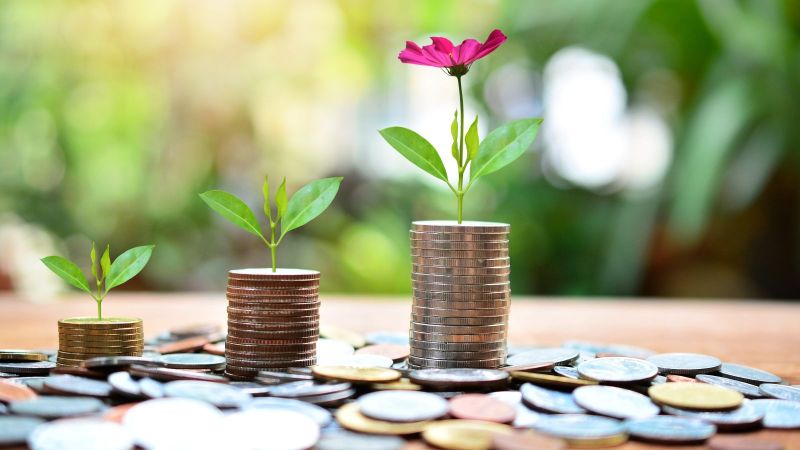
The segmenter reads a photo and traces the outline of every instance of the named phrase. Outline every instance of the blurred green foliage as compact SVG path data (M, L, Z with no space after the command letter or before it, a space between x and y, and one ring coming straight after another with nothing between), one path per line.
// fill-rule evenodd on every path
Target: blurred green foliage
M464 218L511 222L514 293L588 295L800 297L797 152L800 142L800 2L793 0L732 0L388 1L345 0L261 1L8 1L0 11L0 210L54 234L64 255L84 253L91 239L111 243L112 251L152 242L158 247L135 289L222 289L227 268L269 265L269 255L256 241L213 215L196 195L212 187L232 191L258 209L262 177L289 177L291 192L314 177L345 175L341 193L323 219L303 227L279 249L281 264L323 270L323 290L344 292L397 293L410 291L408 229L411 220L454 217L450 196L394 158L375 130L396 123L410 128L420 109L415 92L457 88L437 70L401 65L395 58L407 39L422 42L429 35L483 39L493 27L509 35L508 43L474 67L468 76L468 102L490 129L520 114L496 98L511 94L524 112L545 116L543 76L549 61L563 49L578 47L614 60L627 93L626 105L648 105L667 124L671 139L667 174L647 189L626 189L616 185L582 186L548 169L542 138L520 161L475 185ZM514 67L524 67L521 92L497 77ZM455 104L442 102L450 110L431 124L446 133Z

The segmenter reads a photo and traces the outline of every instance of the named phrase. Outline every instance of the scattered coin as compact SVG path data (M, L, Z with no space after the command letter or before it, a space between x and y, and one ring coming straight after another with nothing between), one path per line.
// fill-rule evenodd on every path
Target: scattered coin
M102 357L91 358L84 361L83 360L82 367L93 370L107 372L124 370L133 365L152 366L157 366L161 364L159 362L150 358L133 356L104 356Z
M134 446L133 438L128 431L119 424L101 419L83 418L81 419L63 419L44 424L36 428L28 437L28 445L33 450L131 450Z
M784 450L784 446L778 442L761 439L736 436L727 436L717 435L709 440L708 447L711 450Z
M221 356L195 353L175 353L162 356L161 361L165 367L179 369L195 369L220 370L225 367L225 358Z
M785 429L795 429L800 428L800 403L792 401L773 399L750 400L750 405L757 411L764 414L763 423L764 427L768 428Z
M354 402L340 407L335 414L336 419L343 427L353 431L371 434L406 435L420 433L429 423L436 423L430 421L408 422L393 422L371 419L364 415L360 411L359 404Z
M766 396L778 399L800 402L800 388L794 386L790 386L778 384L768 384L766 383L759 386L759 391Z
M57 364L47 361L23 362L16 362L0 361L0 371L17 375L47 375L51 369L55 368Z
M205 381L221 383L229 383L228 379L220 376L204 373L180 369L173 369L161 367L131 366L129 370L132 376L141 377L150 377L157 380L162 381L191 380L196 381Z
M648 381L653 379L658 374L659 368L654 364L644 360L626 357L605 357L584 361L578 365L577 370L581 377L601 382L614 383L628 383Z
M166 398L146 401L138 404L130 409L123 418L123 425L133 436L136 443L141 447L148 449L178 449L209 448L209 442L214 442L219 431L223 416L218 409L203 401L181 398Z
M409 356L409 346L400 344L372 344L359 349L354 353L357 355L374 355L386 357L396 362L402 361Z
M252 401L244 405L242 409L273 409L281 411L289 410L301 413L313 419L320 427L324 427L331 423L333 415L324 408L301 400L282 398L257 398Z
M661 410L647 396L628 390L612 386L585 386L577 389L572 393L577 404L593 413L621 419L639 419L652 417L658 415Z
M351 384L347 382L331 383L318 383L314 381L297 381L283 384L270 388L270 394L275 397L294 398L322 395L343 391L351 389Z
M395 370L386 368L364 367L336 366L314 366L312 369L314 376L319 378L346 381L357 383L372 383L396 381L401 378L402 374Z
M164 384L154 379L150 378L143 378L139 380L139 386L143 395L148 398L151 399L161 398L165 396L164 389Z
M765 383L781 383L782 379L776 375L766 371L759 369L738 364L728 363L723 363L719 371L722 376L751 384L758 385Z
M423 386L441 390L446 389L495 388L493 387L501 387L507 384L510 375L502 370L484 369L450 368L452 369L430 369L414 370L409 373L409 378L415 383Z
M499 369L508 372L522 371L523 372L547 372L556 368L563 368L566 366L555 366L555 363L545 362L547 363L542 363L522 365L500 367L502 368Z
M107 382L70 375L56 375L48 378L44 383L46 389L57 394L66 395L72 395L88 397L99 397L104 398L110 396L113 387Z
M702 420L714 424L721 431L738 431L750 429L760 426L765 413L757 411L754 407L750 405L750 401L745 401L740 407L730 411L720 411L716 412L702 411L694 411L666 406L662 406L663 411L668 414Z
M405 440L396 436L391 436L369 435L344 431L338 431L324 434L315 446L315 450L412 450L407 447Z
M672 444L679 444L700 443L710 438L717 432L714 425L701 420L679 417L661 416L625 420L624 424L630 436L645 441Z
M456 396L449 400L451 416L458 419L475 420L500 423L510 423L515 419L516 413L515 409L501 401L484 394L471 393Z
M248 449L269 448L291 450L303 450L313 447L320 435L319 425L311 418L299 412L290 410L264 409L249 409L233 413L225 416L220 425L221 431L217 436L218 448Z
M653 401L663 405L686 409L703 410L729 410L738 407L743 402L743 394L728 388L701 383L666 383L649 387L648 392Z
M705 383L729 388L741 393L748 398L760 398L764 397L757 386L730 378L705 374L700 374L696 376L696 380Z
M579 379L581 378L577 368L568 366L555 366L552 371L559 375L574 379Z
M36 428L45 423L43 419L33 417L13 416L0 415L0 446L10 446L24 444L29 436Z
M486 450L491 447L494 436L498 434L512 434L513 430L510 426L496 423L470 420L444 420L429 423L424 429L422 436L425 441L440 448L452 450Z
M722 364L720 360L712 356L692 353L664 353L651 356L647 360L657 366L662 374L694 375L715 372L720 369Z
M239 407L251 401L252 397L248 394L240 390L226 384L202 381L193 381L183 380L169 382L164 385L164 392L167 397L175 397L192 399L204 401L219 408L232 408Z
M535 409L550 413L563 414L585 414L587 411L576 403L572 394L542 388L530 383L525 383L519 388L522 395L522 401L527 405Z
M10 403L17 401L32 399L37 397L36 392L29 387L17 381L11 381L3 379L0 379L0 402Z
M575 361L579 356L578 350L556 347L551 348L543 348L531 350L516 354L508 358L507 365L526 365L546 363L552 363L558 365L565 365Z
M108 383L116 393L129 397L138 398L142 396L141 384L132 378L128 372L121 371L119 372L114 372L108 376Z
M39 396L33 399L13 402L9 406L9 410L14 414L39 417L47 419L55 419L65 417L88 414L98 412L104 408L104 404L99 399L87 397Z
M536 373L526 372L514 372L510 375L515 379L521 381L526 381L534 384L552 387L562 389L572 390L578 387L598 384L598 381L571 378L562 376Z
M668 382L686 382L693 383L700 382L694 378L678 375L671 374L666 376Z
M545 416L533 427L538 431L546 434L564 439L570 447L598 447L618 445L627 441L628 436L625 428L622 423L614 419L596 416L577 414L564 414L560 415Z
M371 393L361 396L358 400L360 412L369 418L392 422L418 422L437 419L447 414L450 406L447 401L440 397L430 393L410 391L385 391Z
M491 448L497 450L562 450L566 449L566 445L563 440L545 435L536 433L529 431L524 432L516 432L512 434L494 434L492 438Z

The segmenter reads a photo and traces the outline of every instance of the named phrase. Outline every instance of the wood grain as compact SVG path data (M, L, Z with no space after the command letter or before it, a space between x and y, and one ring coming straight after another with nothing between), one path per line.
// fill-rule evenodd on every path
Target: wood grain
M515 297L511 307L509 343L519 345L556 345L566 340L581 340L642 346L659 352L682 351L712 354L726 361L752 365L778 374L794 385L800 382L800 305L762 301L745 302L633 299L565 299ZM181 293L177 294L112 294L104 305L106 316L138 316L144 319L146 336L153 336L164 330L182 325L211 322L225 325L225 294ZM0 296L0 348L21 348L57 347L56 321L60 318L93 314L94 303L83 296L71 296L40 304L24 303L8 294ZM323 296L322 322L364 333L372 331L407 331L411 300L405 298ZM800 431L761 431L740 436L781 441L787 450L800 450ZM676 449L632 442L617 448L631 450ZM682 446L681 449L703 449L705 446Z

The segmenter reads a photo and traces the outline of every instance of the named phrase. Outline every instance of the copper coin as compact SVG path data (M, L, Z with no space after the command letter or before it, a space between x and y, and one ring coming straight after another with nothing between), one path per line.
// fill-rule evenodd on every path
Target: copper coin
M164 344L158 346L156 350L161 354L178 353L183 353L195 351L201 349L202 347L210 342L208 338L203 336L198 336Z
M235 295L231 294L226 294L226 297L229 301L234 300L249 302L265 302L286 304L287 303L300 303L317 301L319 297L319 294L300 295L296 294L290 295L277 295L273 296L260 294L249 294L251 295L239 294Z
M511 271L510 266L490 267L459 267L437 266L431 266L419 264L412 264L412 272L424 274L441 275L454 275L458 276L473 275L510 275Z
M424 341L435 342L460 343L484 342L500 340L505 338L506 334L505 332L497 332L478 334L457 334L435 333L425 333L411 330L410 333L410 338Z
M264 309L227 307L228 318L237 318L242 319L253 318L258 319L262 317L272 318L275 317L304 317L318 315L319 305L313 305L306 308L292 308Z
M258 298L239 298L228 296L228 306L241 307L279 308L303 307L305 306L320 305L321 303L318 296L310 297L292 297L270 298L266 299Z
M373 355L384 356L389 358L396 362L403 360L409 356L410 349L408 345L390 344L376 344L363 347L355 351L355 355Z
M213 355L224 356L225 352L225 344L216 344L208 343L203 346L202 350L205 352Z
M680 375L670 374L666 376L668 382L684 382L695 383L700 382L694 378L684 376Z
M417 322L431 324L462 326L477 325L475 326L495 324L507 320L507 315L475 317L459 317L433 316L416 313L412 313L411 320Z
M254 290L261 291L268 294L286 295L296 291L319 291L319 281L311 282L245 282L238 280L228 280L227 291L232 292L243 290Z
M37 397L37 394L30 388L28 386L4 379L0 379L0 402L9 403L16 401L31 399Z
M423 240L437 240L463 242L479 242L489 240L508 240L508 231L488 232L477 233L469 232L451 232L429 231L424 231L410 230L409 235L410 239Z
M465 258L418 256L412 256L412 265L421 265L435 267L469 267L473 268L488 267L505 267L510 265L510 257L490 258Z
M316 350L316 342L311 342L304 344L294 344L280 345L268 344L264 345L260 344L234 344L232 342L226 345L226 350L243 351L245 352L250 351L271 352L269 351L280 352L299 352L312 351Z
M319 288L317 287L285 289L286 288L272 288L260 289L233 287L229 286L226 290L226 294L236 296L265 296L263 297L275 296L279 297L284 296L297 296L301 297L306 296L316 296L319 292Z
M532 432L528 431L525 432L517 432L510 434L495 434L492 438L492 449L499 450L563 450L567 448L566 443L562 439Z
M238 314L228 314L228 323L229 327L236 324L249 326L252 325L257 326L262 323L266 326L270 326L275 323L300 322L318 322L320 317L318 312L313 314L307 315L289 316L281 315L261 316L257 317L251 316L245 316Z
M474 301L507 300L511 296L509 288L501 292L490 293L484 292L473 293L467 292L434 292L426 290L417 289L417 286L412 286L412 293L414 301L415 300L454 301L452 302Z
M489 325L475 326L452 326L433 324L420 323L412 320L411 325L411 330L416 332L440 334L476 334L505 332L507 325L504 321L499 323Z
M308 280L320 278L320 272L311 270L297 269L278 269L274 271L264 268L249 268L245 269L240 269L230 270L228 273L229 278L263 280Z
M780 443L773 441L761 439L736 436L728 436L718 435L711 438L708 442L708 448L712 450L784 450L785 447Z
M470 221L463 221L460 223L453 221L427 220L425 221L416 221L412 222L412 230L420 232L455 233L477 233L481 234L488 233L507 233L511 230L510 224L494 222Z
M249 359L237 359L229 357L226 357L227 365L226 369L235 367L244 368L256 368L267 369L284 367L313 365L316 361L316 357L305 358L301 357L278 359L261 360Z
M542 363L530 364L525 364L513 366L502 367L499 369L509 372L549 372L555 367L555 363L546 362Z
M506 403L484 394L471 393L456 396L449 400L450 408L450 415L459 419L474 420L478 420L501 423L505 423L512 422L516 416L515 409Z

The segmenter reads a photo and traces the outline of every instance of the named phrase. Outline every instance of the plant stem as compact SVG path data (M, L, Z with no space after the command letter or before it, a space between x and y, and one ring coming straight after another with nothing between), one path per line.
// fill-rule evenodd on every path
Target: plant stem
M97 301L96 299L97 306L98 321L102 321L102 299L98 299Z
M464 103L463 90L461 80L461 76L457 76L458 87L459 91L460 113L459 143L458 158L458 189L456 194L457 198L457 213L458 223L462 224L463 208L463 198L464 194L463 187L463 174L465 169L464 154Z
M277 270L276 258L277 244L275 241L275 230L276 226L275 222L270 224L271 236L269 246L271 254L272 266L272 271L274 274Z

